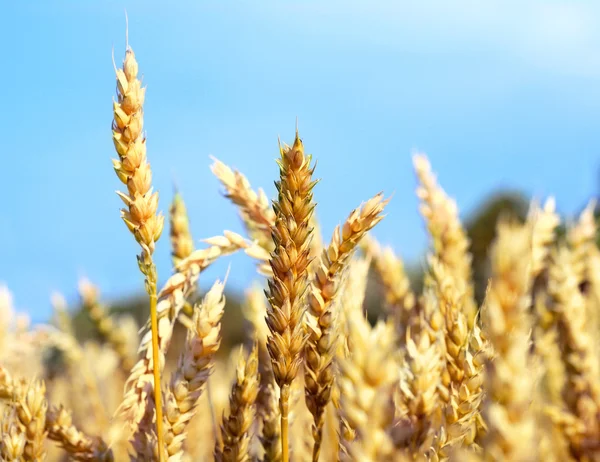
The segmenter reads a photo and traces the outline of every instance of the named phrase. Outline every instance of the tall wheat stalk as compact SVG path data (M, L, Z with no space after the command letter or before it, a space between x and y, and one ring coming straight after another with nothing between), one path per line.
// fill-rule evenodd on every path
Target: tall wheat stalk
M297 132L293 146L280 146L280 179L277 183L278 197L273 206L276 215L275 224L272 230L275 247L270 260L273 276L269 281L268 299L270 305L267 315L267 323L271 333L267 346L271 358L275 380L280 389L281 435L283 462L289 462L288 423L290 387L298 373L301 363L301 353L306 342L306 337L302 327L302 319L306 309L304 295L308 286L308 271L311 236L310 220L314 207L312 200L312 190L316 182L312 181L311 157L304 154L304 149Z
M152 256L157 241L163 231L164 217L157 213L158 201L158 193L152 191L152 173L146 157L146 140L143 131L143 106L145 95L145 90L137 76L139 68L133 51L128 45L122 69L116 69L117 85L117 100L113 105L114 118L113 125L113 141L120 160L113 161L115 171L120 180L127 186L127 193L117 193L127 207L121 211L122 218L143 250L138 257L138 265L145 278L145 285L150 301L154 387L154 398L156 418L156 434L158 441L160 462L164 460L162 401L160 379L157 303L157 272Z

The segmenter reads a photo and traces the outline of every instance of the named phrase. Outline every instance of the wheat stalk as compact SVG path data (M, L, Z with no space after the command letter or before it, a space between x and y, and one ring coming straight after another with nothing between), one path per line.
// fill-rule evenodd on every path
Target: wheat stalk
M309 309L305 320L306 328L309 334L305 351L305 379L306 401L308 408L313 415L314 421L313 435L315 441L313 451L313 461L318 461L322 439L325 409L330 400L334 377L333 361L336 347L334 327L337 317L332 307L340 288L340 281L346 270L353 252L361 238L383 218L382 213L387 201L383 200L383 194L378 194L351 213L343 225L335 228L331 242L328 247L322 254L313 279L308 300Z
M145 278L145 287L150 299L150 305L154 383L154 411L156 415L156 431L159 443L159 460L163 462L162 398L160 384L158 322L157 315L157 272L152 256L156 243L162 232L165 218L157 213L158 201L158 193L152 191L152 173L146 157L146 141L143 131L143 107L145 92L138 77L138 64L132 49L128 45L122 69L116 69L117 85L117 100L113 104L114 119L113 126L113 141L120 160L113 160L114 168L118 177L127 187L127 193L117 192L127 208L121 210L121 217L143 250L138 257L138 265Z
M273 205L276 217L272 232L275 248L270 260L273 276L269 281L268 301L270 305L267 315L267 323L271 333L267 346L271 357L275 381L280 389L280 400L282 447L282 461L288 462L288 421L290 386L297 374L301 363L301 355L306 339L302 326L302 320L305 310L304 294L308 286L308 272L311 229L309 223L314 207L312 200L312 190L315 184L312 178L311 158L306 156L297 132L293 146L280 146L280 181L276 183L278 191L278 199Z

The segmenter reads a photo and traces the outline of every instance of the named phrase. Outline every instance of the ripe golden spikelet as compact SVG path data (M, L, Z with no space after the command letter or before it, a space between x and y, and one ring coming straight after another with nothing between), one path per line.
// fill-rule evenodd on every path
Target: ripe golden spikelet
M224 284L217 281L205 296L201 305L194 308L193 328L188 329L185 349L179 358L178 365L172 376L165 398L165 439L169 460L176 460L181 457L186 436L186 427L196 411L197 402L204 389L213 367L214 355L218 351L221 340L221 322L225 305L225 299L223 295Z
M246 462L250 460L250 446L252 435L252 426L255 418L256 410L255 402L258 394L259 385L258 362L258 349L255 343L246 360L241 356L237 368L236 379L231 390L229 416L223 419L221 430L222 445L218 443L215 448L215 459L220 462L233 461Z
M396 395L396 406L399 412L398 419L395 425L394 436L397 445L408 448L412 451L421 452L429 449L437 426L440 419L436 412L441 403L437 402L438 394L438 389L442 387L441 378L444 367L441 344L443 340L440 333L433 333L423 332L419 335L413 335L409 329L407 333L406 346L406 354L400 372L400 385ZM435 303L433 293L425 293L425 304ZM427 330L427 321L423 320L422 324Z
M151 274L151 257L154 251L155 244L162 232L165 217L157 214L158 200L158 192L152 192L152 173L146 157L146 141L143 131L143 106L145 95L145 89L138 78L138 64L132 49L128 47L122 69L116 69L117 87L117 100L113 104L114 119L113 126L113 140L119 159L112 161L118 177L127 187L127 193L118 193L128 209L122 209L122 219L143 249L139 260L141 271L149 278L155 277Z
M280 462L282 459L281 433L280 424L279 397L276 389L273 384L269 384L266 389L265 396L265 401L266 405L259 410L259 416L261 423L261 430L260 441L264 451L263 462Z
M419 154L413 157L414 167L420 183L417 191L417 195L421 201L420 211L425 220L432 239L434 253L447 267L452 275L458 279L465 288L464 305L463 309L467 317L468 325L473 325L477 311L472 283L471 268L471 257L468 251L470 244L466 233L459 219L457 206L454 200L450 199L438 184L429 162L425 155Z
M324 243L320 224L318 220L315 212L312 213L309 224L312 229L311 236L311 242L309 258L310 258L311 262L309 266L309 273L310 277L313 277L314 273L317 269L320 263L319 260L323 252L324 248Z
M340 414L348 426L347 433L352 433L353 438L342 438L342 442L345 446L340 455L343 460L371 461L386 460L394 451L393 442L389 434L394 412L392 391L397 379L397 364L394 358L393 350L395 341L392 325L380 322L373 329L362 315L356 314L348 318L348 338L350 353L348 357L339 361L340 373L338 382L341 392Z
M498 227L497 238L492 249L492 281L482 310L487 336L495 354L494 359L487 362L486 395L483 405L483 414L489 431L482 442L486 461L536 461L538 445L535 416L530 404L535 390L536 379L530 358L530 323L528 312L530 304L532 239L530 227L501 222Z
M278 191L278 199L274 204L276 219L272 232L275 248L270 261L274 277L269 280L269 309L267 315L267 323L271 333L267 346L271 357L275 381L280 388L280 400L282 427L283 462L288 462L288 406L290 391L289 387L298 373L306 337L303 331L302 319L306 308L304 298L307 286L311 233L309 222L314 208L312 200L312 190L315 184L312 178L311 158L306 156L297 132L293 147L286 146L280 147L280 180L276 184Z
M395 321L398 329L398 338L400 342L404 342L406 338L406 330L410 322L415 320L414 312L416 305L416 301L415 296L411 290L410 283L405 271L403 262L395 253L391 248L384 248L373 238L368 236L361 241L363 249L368 255L372 257L373 265L377 276L383 288L385 303L389 313Z
M19 462L24 460L24 454L26 441L26 437L17 417L16 410L12 405L4 409L4 413L0 427L1 431L0 436L0 460L8 462Z
M257 193L253 190L247 178L241 173L232 169L214 157L211 167L211 171L220 181L225 188L225 196L238 206L240 214L250 238L255 241L264 249L269 253L273 251L274 247L273 241L271 237L271 229L275 223L275 213L270 206L269 201L263 190L259 188Z
M553 299L553 307L559 335L559 343L566 369L566 382L563 391L563 398L567 409L573 418L561 423L567 427L565 431L570 443L571 451L574 456L586 460L594 460L600 456L597 440L600 438L600 398L598 360L593 338L585 327L586 319L585 302L577 284L577 277L573 267L573 257L569 249L562 245L554 254L553 263L550 269L549 292Z
M313 436L315 440L313 460L317 461L319 457L324 420L324 411L330 399L334 376L333 362L336 346L336 334L334 326L337 317L332 308L340 287L340 281L346 270L353 252L361 238L380 221L383 219L382 212L388 201L383 200L383 194L378 194L350 214L343 226L335 228L330 245L322 254L312 282L308 299L309 308L305 319L306 329L309 335L306 345L304 366L305 376L306 403L314 418Z
M111 346L118 355L122 369L127 373L132 368L135 361L130 350L125 334L100 303L99 298L98 289L88 279L81 279L79 282L79 292L82 302L83 307L87 312L90 318L93 322L98 332Z
M71 414L62 407L49 409L47 417L47 423L48 437L57 442L60 446L66 450L71 458L78 461L110 462L115 461L112 452L100 437L91 437L78 430L72 423Z
M21 383L14 387L14 392L15 408L17 417L23 428L26 441L23 456L25 461L32 461L43 460L45 457L45 450L44 446L46 435L46 414L48 405L45 397L46 389L43 381L35 381L29 384Z
M194 245L189 226L189 220L186 207L183 198L180 193L176 191L169 210L170 234L173 265L175 267L184 259L188 257L194 250Z
M453 446L461 444L473 444L476 434L476 423L479 412L483 381L483 365L484 353L480 342L471 341L473 336L477 336L478 332L469 331L465 315L461 310L462 295L464 292L456 286L458 282L447 273L447 268L434 257L430 257L430 264L431 277L433 281L433 286L445 324L445 332L444 336L446 356L445 365L447 372L448 383L444 383L449 393L449 402L445 409L444 422L444 434L438 439L437 443L444 454L448 455Z
M266 346L269 330L265 321L267 310L267 301L263 289L258 285L254 285L246 291L245 303L242 308L244 316L253 328L252 338L259 344L259 352L262 345L266 350Z

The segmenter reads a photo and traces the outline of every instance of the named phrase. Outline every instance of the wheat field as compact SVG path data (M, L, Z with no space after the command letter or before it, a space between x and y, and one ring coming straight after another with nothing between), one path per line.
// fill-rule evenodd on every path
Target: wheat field
M279 143L277 196L271 201L261 189L253 189L246 177L215 158L210 168L222 185L225 198L235 205L246 230L245 236L226 230L196 248L182 195L175 193L166 218L172 253L172 268L157 268L152 256L158 239L167 240L157 192L153 190L143 121L145 92L133 50L127 47L122 67L117 68L112 131L116 155L112 165L122 185L122 220L139 246L138 262L148 297L148 323L140 329L130 316L114 317L101 300L99 288L86 279L79 282L80 299L101 341L78 342L64 298L55 295L53 323L32 326L12 306L12 294L4 286L0 292L0 395L1 403L0 457L6 461L70 460L87 461L446 461L600 461L600 261L593 201L563 235L556 232L563 220L556 212L553 198L532 205L524 223L507 218L499 220L489 262L491 274L483 302L476 302L468 235L460 221L457 206L439 184L424 153L413 157L421 213L429 234L426 276L420 294L412 288L401 257L369 234L384 217L389 198L380 192L343 217L331 236L322 236L315 214L315 162L305 151L297 129L291 145ZM251 327L242 346L220 353L227 276L202 284L209 289L201 293L197 284L204 270L216 261L238 252L255 261L257 284L247 288L243 314ZM368 321L364 306L368 271L374 272L383 291L385 310L374 324ZM167 360L176 326L185 331L177 360ZM159 288L159 274L169 279Z

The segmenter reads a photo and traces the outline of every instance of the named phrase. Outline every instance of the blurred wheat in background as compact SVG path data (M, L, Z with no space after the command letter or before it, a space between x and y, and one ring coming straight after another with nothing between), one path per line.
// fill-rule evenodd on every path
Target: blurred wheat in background
M161 288L152 254L163 229L163 217L158 211L158 193L154 191L142 119L145 94L132 48L127 48L122 68L116 69L117 96L113 104L114 169L124 185L122 219L142 249L138 259L150 301L144 304L147 323L141 330L130 314L118 316L103 304L99 289L87 279L79 282L81 305L95 333L83 336L75 330L72 314L61 294L53 295L53 323L33 326L14 310L10 290L0 287L0 397L2 404L0 455L6 461L70 460L91 461L133 460L144 461L347 461L600 461L600 252L596 243L595 202L591 202L576 222L564 226L552 199L531 205L525 218L501 213L493 229L484 230L495 240L484 263L460 220L456 202L441 188L425 154L414 154L417 198L431 240L422 281L411 280L401 257L368 234L384 218L389 199L381 192L355 207L329 237L322 236L315 211L317 202L335 201L335 197L312 197L319 172L297 132L291 145L280 143L275 197L271 202L262 189L253 189L246 177L215 158L211 169L224 188L224 196L238 208L247 236L225 230L196 248L182 193L174 193L168 216L173 266L159 270L170 275ZM202 272L216 261L238 251L256 262L256 284L247 289L242 310L246 327L241 339L232 340L221 323L230 307L225 300L227 273L219 280L202 280ZM370 292L381 298L381 310L367 309Z

